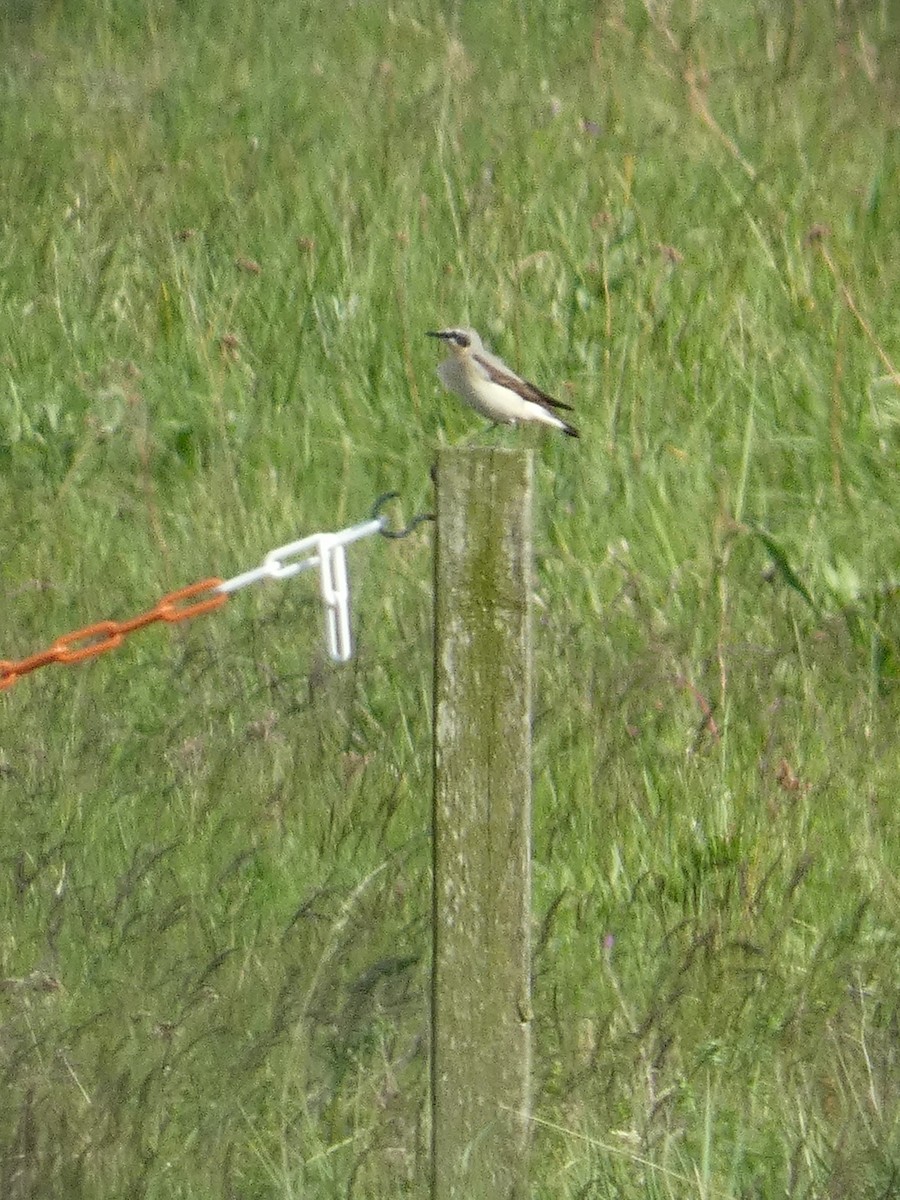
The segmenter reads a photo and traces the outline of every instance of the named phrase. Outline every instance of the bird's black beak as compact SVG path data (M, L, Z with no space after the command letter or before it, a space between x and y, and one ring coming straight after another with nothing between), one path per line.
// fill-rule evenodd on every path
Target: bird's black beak
M426 336L442 339L446 340L448 336L447 332L439 331L426 331Z

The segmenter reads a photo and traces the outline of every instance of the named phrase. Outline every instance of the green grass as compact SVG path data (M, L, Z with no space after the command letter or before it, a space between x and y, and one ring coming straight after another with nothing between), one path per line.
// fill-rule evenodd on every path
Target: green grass
M381 491L400 491L399 518L430 508L434 446L466 437L478 422L439 390L427 327L471 320L505 357L575 403L582 441L544 440L538 459L538 605L535 626L535 1107L533 1193L536 1197L886 1197L900 1178L898 704L897 534L900 25L893 5L812 3L536 5L242 3L13 0L0 20L0 656L17 659L88 622L138 613L175 586L244 569L290 538L363 519ZM357 658L341 669L326 661L312 578L238 594L223 611L176 628L148 630L88 665L45 668L0 694L3 843L0 901L0 1193L5 1197L389 1197L427 1194L431 565L428 529L405 541L351 547Z

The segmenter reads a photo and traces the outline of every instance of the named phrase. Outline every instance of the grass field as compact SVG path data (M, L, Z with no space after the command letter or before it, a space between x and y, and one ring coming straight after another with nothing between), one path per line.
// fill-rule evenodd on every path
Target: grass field
M900 750L897 450L900 446L900 12L891 2L499 3L232 0L6 0L0 29L0 658L22 658L86 623L139 613L172 587L246 569L286 540L364 519L380 492L399 491L398 521L430 508L435 446L466 439L481 423L439 390L428 327L471 321L506 359L576 406L581 442L546 436L539 446L535 668L535 1197L887 1197L900 1194ZM134 635L120 650L78 667L47 666L1 693L0 1196L22 1198L389 1197L428 1194L427 1011L429 920L431 533L365 542L350 549L358 657L340 669L326 659L312 578L242 592L214 616Z

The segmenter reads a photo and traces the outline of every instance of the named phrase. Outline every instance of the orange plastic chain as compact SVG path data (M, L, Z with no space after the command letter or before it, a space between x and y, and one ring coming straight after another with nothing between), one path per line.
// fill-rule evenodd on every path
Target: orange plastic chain
M21 676L53 662L69 664L83 661L118 647L127 635L156 622L177 623L206 613L225 605L230 593L220 592L191 604L181 603L220 587L223 581L218 578L209 578L163 596L153 608L129 620L119 622L110 620L100 622L58 638L48 650L17 661L0 661L0 691L11 687Z

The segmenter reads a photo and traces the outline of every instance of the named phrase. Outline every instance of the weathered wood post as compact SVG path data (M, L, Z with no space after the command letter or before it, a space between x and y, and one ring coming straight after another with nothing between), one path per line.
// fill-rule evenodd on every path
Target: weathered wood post
M438 460L435 580L434 781L433 837L434 875L431 1084L433 1200L504 1200L525 1195L530 1084L530 995L531 653L530 638L532 486L532 452L495 449L444 450Z

